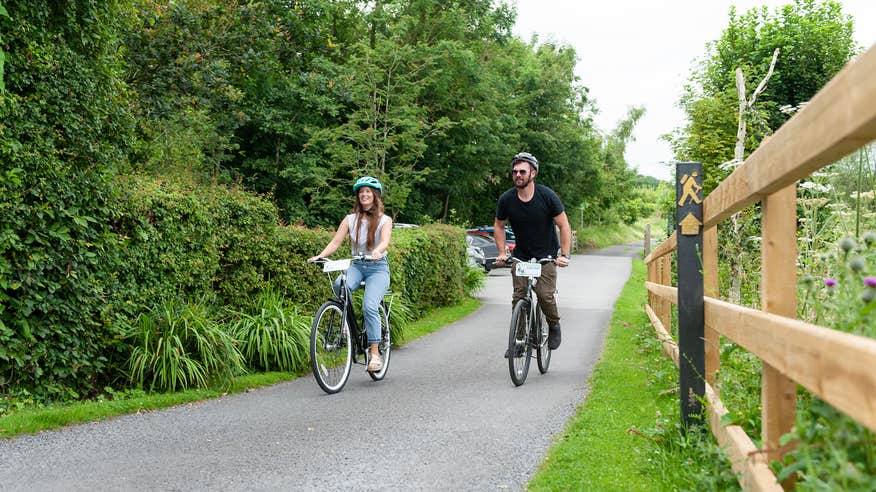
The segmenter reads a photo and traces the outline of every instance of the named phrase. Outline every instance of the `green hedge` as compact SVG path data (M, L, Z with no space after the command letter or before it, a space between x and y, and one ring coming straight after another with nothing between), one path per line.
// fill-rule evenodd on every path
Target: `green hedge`
M40 290L18 288L4 291L12 301L1 315L4 321L19 320L20 324L40 327L28 333L4 330L5 349L0 355L0 393L15 395L24 390L43 398L67 397L99 390L104 384L123 385L122 368L132 349L120 335L119 326L171 299L207 299L213 306L244 310L257 294L270 287L284 295L303 313L313 312L330 293L328 280L318 267L306 263L306 258L318 253L331 238L334 231L281 225L276 208L266 199L239 190L216 186L189 186L131 177L115 181L119 191L101 217L112 217L100 250L93 255L87 281L52 283ZM395 229L389 253L393 288L416 313L461 301L464 295L462 285L465 268L464 231L450 226L434 225L416 229ZM27 309L30 294L38 296L48 308L40 310ZM35 285L48 282L44 270L32 270ZM343 256L348 249L346 245L335 256Z
M399 229L394 231L390 254L390 261L392 290L402 293L417 311L459 303L464 297L463 281L465 277L466 259L464 231L456 227L436 224L416 229Z
M125 384L121 368L131 351L119 328L168 299L208 299L214 307L241 308L269 284L302 304L302 313L314 308L328 293L327 282L317 268L303 262L329 241L332 231L280 226L276 208L266 199L218 186L186 186L139 178L117 178L133 165L126 160L137 143L131 93L124 85L119 33L130 19L128 2L4 0L0 1L0 61L0 273L0 396L47 399L71 398L101 390L105 384ZM464 256L461 230L426 228L397 234L399 247L391 249L394 289L404 294L416 311L455 301L462 294L452 278L464 276L455 269ZM444 259L458 253L459 262Z
M40 395L77 396L74 389L93 387L108 369L105 347L114 335L107 316L108 290L114 281L116 237L110 227L116 214L112 169L125 161L134 123L126 109L125 92L120 80L118 23L123 22L123 8L116 2L26 0L4 0L1 21L4 89L0 89L0 293L0 394L25 389Z

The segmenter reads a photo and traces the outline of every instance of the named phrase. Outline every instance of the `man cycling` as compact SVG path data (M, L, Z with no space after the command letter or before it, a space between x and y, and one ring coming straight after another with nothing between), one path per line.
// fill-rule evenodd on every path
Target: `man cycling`
M535 287L538 301L549 327L548 347L552 350L558 349L561 342L560 318L554 294L556 287L556 266L565 267L570 263L571 229L562 202L553 190L534 181L539 171L539 163L531 153L523 152L513 156L511 175L514 187L503 193L498 200L494 224L494 237L499 253L505 252L505 226L509 221L517 242L512 256L525 261L535 258L556 257L556 264L548 263L543 266L541 275ZM512 267L513 288L512 305L526 295L527 277L518 277ZM495 262L498 267L505 266L506 258L501 255ZM560 235L559 241L554 229L555 224L559 229ZM506 359L512 354L505 352Z

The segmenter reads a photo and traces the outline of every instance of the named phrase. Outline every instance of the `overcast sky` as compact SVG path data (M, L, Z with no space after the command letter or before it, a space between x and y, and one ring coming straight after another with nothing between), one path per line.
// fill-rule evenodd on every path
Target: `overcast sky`
M616 0L600 1L564 0L510 0L517 5L518 16L515 32L526 41L536 32L542 41L550 39L574 46L579 59L576 72L595 100L599 111L595 121L601 130L610 131L632 106L645 106L646 112L634 131L635 141L628 145L626 157L628 162L642 174L669 180L670 168L664 163L671 161L671 149L658 137L683 124L683 113L675 106L695 59L704 55L707 41L716 40L727 25L730 5L736 5L739 14L764 4L773 8L792 2L788 0ZM855 18L855 39L861 46L870 47L876 43L876 0L844 0L843 10Z

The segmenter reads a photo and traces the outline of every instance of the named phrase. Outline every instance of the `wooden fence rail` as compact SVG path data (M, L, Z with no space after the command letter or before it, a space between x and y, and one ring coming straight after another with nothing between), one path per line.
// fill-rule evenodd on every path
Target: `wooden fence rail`
M852 61L807 104L702 201L702 262L704 305L705 396L711 430L725 450L745 490L782 490L768 466L769 459L781 459L780 437L791 430L795 420L797 383L875 432L876 428L876 340L796 320L796 182L876 139L876 45ZM759 201L762 207L762 252L761 310L751 309L719 300L717 276L718 262L717 228L725 218ZM739 426L721 424L721 417L727 412L715 387L721 335L729 339L763 360L761 404L762 446L759 450ZM685 355L670 335L672 305L679 306L679 288L671 286L672 254L677 248L679 230L646 256L648 303L645 307L666 354L677 364ZM784 488L793 488L793 482L786 481Z

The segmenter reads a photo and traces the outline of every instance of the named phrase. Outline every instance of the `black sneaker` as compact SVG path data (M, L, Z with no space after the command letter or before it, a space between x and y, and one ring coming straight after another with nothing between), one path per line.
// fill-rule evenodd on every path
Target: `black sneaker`
M559 322L555 324L549 326L548 347L551 350L556 350L560 346L561 342L561 330Z

